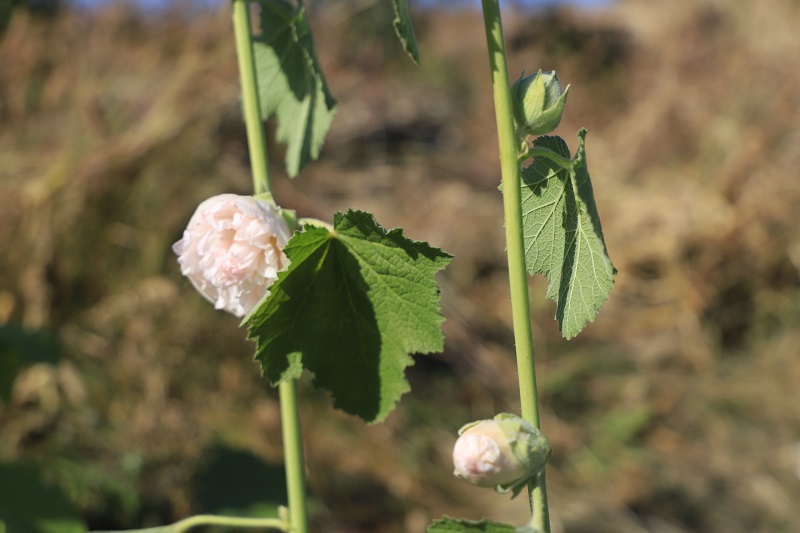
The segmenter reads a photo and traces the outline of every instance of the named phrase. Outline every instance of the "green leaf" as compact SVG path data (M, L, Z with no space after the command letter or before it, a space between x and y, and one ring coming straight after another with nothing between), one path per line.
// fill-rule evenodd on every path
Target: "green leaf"
M292 238L284 251L292 262L271 288L271 295L245 320L249 326L249 336L257 341L256 355L266 376L273 383L298 375L304 367L315 374L315 384L330 391L338 408L372 422L383 419L409 387L404 376L404 369L414 363L409 354L441 351L444 341L440 326L444 320L439 307L439 292L434 274L449 263L452 256L427 244L407 239L400 229L385 231L368 212L350 211L334 215L334 230L309 226Z
M479 521L473 521L448 517L444 517L433 522L427 529L427 533L466 533L475 532L498 533L516 533L518 529L513 526L484 519Z
M393 25L396 33L401 43L406 51L416 64L419 65L419 52L417 43L410 17L409 9L407 0L393 0L393 6L395 14Z
M4 524L6 533L84 533L86 529L72 505L58 488L46 484L42 481L39 469L33 465L0 463L0 524Z
M261 20L261 35L253 42L262 117L265 121L275 114L278 122L276 135L278 140L287 145L285 160L286 170L290 177L296 176L302 167L311 160L317 159L336 110L336 104L329 91L317 57L305 10L301 3L297 8L286 0L259 0L262 7Z
M522 204L527 273L545 275L550 281L546 296L557 303L556 316L563 336L568 339L576 335L595 318L607 298L614 283L614 276L617 272L608 256L586 164L585 147L585 129L578 133L579 147L575 159L566 165L543 156L536 157L531 165L522 170ZM571 156L565 141L558 137L544 136L534 140L534 147L543 148L566 160Z

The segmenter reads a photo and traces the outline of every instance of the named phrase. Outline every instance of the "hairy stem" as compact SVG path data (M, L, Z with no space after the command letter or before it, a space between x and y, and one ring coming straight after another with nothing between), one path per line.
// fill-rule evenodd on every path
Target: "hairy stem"
M233 0L233 21L242 90L243 109L246 125L255 193L262 195L269 194L271 199L268 169L267 151L261 118L259 96L253 52L252 34L249 15L249 2L245 0ZM279 389L281 410L289 511L289 517L292 533L308 533L308 525L303 456L297 399L296 382L293 378L280 382Z
M522 219L520 170L518 158L518 140L515 133L500 10L498 0L482 0L484 18L494 98L500 154L510 289L512 301L512 312L520 392L522 417L536 426L540 426L534 359L524 246ZM549 533L550 529L544 472L529 484L532 516L531 525L544 532Z
M252 34L249 13L249 2L245 0L233 0L233 20L237 57L241 83L243 112L246 128L252 171L254 190L256 194L270 194L270 189L266 143L262 121L253 50Z

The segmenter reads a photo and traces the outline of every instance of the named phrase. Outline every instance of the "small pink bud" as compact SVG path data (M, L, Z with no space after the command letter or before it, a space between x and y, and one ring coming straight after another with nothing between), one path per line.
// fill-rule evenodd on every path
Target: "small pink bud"
M511 491L515 497L529 481L543 470L551 455L550 445L539 430L530 423L515 415L500 413L490 420L482 420L465 425L459 431L459 437L454 447L453 456L456 476L482 487L494 486L499 493Z
M479 486L486 487L509 484L527 475L527 471L524 465L514 455L509 445L506 435L495 420L484 420L466 429L457 440L453 452L453 458L455 469L455 475Z

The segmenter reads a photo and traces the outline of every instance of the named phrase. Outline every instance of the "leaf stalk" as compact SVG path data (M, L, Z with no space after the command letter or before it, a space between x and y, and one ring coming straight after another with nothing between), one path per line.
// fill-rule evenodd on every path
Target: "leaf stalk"
M575 166L576 160L574 159L568 159L561 156L552 150L542 147L534 146L520 153L518 157L519 163L521 163L530 158L541 157L545 157L564 169L570 169Z
M540 426L533 343L524 248L524 238L522 220L520 163L518 157L518 138L515 132L500 9L498 0L482 0L482 4L492 81L500 155L510 288L512 303L512 312L520 392L522 417L538 428ZM529 484L532 517L531 526L545 533L550 533L549 515L544 471Z

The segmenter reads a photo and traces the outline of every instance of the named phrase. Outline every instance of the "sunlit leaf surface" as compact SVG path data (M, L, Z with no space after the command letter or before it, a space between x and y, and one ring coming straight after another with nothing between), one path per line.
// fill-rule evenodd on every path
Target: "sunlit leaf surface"
M585 129L578 133L579 145L577 156L569 168L564 168L556 162L543 156L536 157L531 165L522 170L522 206L527 273L545 275L550 281L546 296L557 303L556 317L564 338L572 338L594 319L607 298L613 285L616 271L607 253L585 157ZM570 156L569 150L562 138L546 136L534 140L534 146L547 149L567 160Z
M294 178L306 163L318 157L336 110L336 105L329 91L317 57L311 33L303 6L297 7L285 0L260 0L262 12L261 21L261 34L254 44L254 52L262 115L264 120L276 115L278 123L276 133L278 140L286 145L285 165L288 175Z

